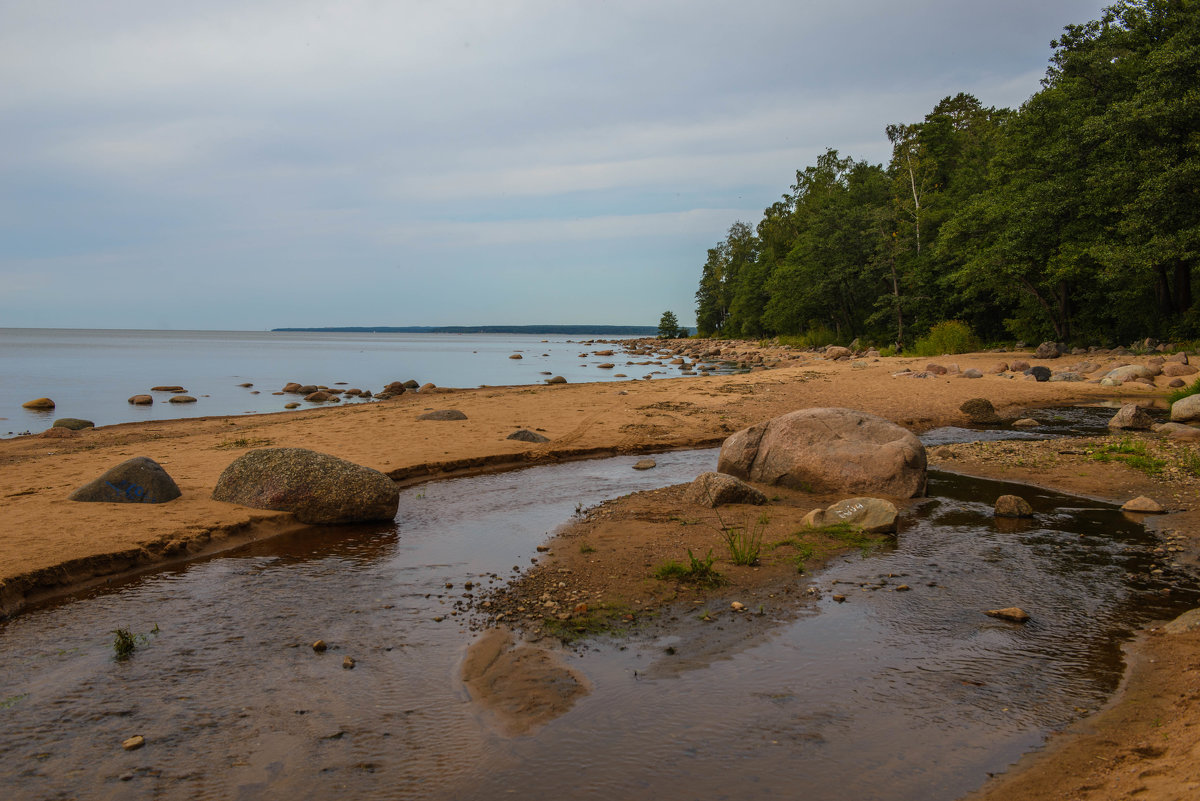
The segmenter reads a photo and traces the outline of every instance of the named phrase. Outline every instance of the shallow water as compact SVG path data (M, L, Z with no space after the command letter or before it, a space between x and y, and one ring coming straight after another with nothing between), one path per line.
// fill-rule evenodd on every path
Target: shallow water
M0 624L0 768L8 798L312 798L347 795L365 798L657 798L954 799L1076 716L1101 704L1121 676L1119 642L1141 623L1194 604L1196 596L1169 574L1150 579L1152 538L1116 509L1021 487L1039 514L1034 525L996 525L989 502L1012 486L938 474L892 550L847 558L811 581L821 592L797 617L792 601L758 616L719 615L713 624L681 611L665 631L619 641L600 639L569 658L595 686L571 711L531 737L506 740L480 722L457 680L458 665L473 634L455 605L465 599L465 581L492 587L537 557L535 547L576 509L619 494L687 480L716 462L715 450L659 454L655 471L632 471L633 456L446 481L405 490L395 526L318 529L82 594ZM148 636L130 659L114 661L109 632L121 625ZM1034 619L1023 627L983 616L979 610L1012 605L1028 609ZM125 753L121 740L144 734L147 746ZM319 637L331 647L318 656L307 645ZM347 654L358 661L353 671L341 667Z
M1028 416L1038 420L1040 424L1037 428L1016 428L1006 425L992 428L948 426L931 429L919 437L926 446L932 446L979 441L1017 440L1021 439L1040 440L1074 436L1104 435L1112 432L1107 425L1122 405L1122 400L1085 405L1053 407L1029 410ZM1166 409L1143 405L1144 411L1157 421L1165 420Z

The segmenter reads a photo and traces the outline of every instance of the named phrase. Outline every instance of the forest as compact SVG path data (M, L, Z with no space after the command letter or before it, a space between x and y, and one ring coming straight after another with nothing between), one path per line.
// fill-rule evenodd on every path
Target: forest
M695 298L699 335L732 338L791 337L803 344L846 343L854 339L902 349L946 321L962 322L980 342L1022 341L1114 345L1149 336L1176 341L1200 338L1197 282L1200 228L1200 0L1138 0L1113 4L1096 20L1067 27L1055 41L1042 88L1016 110L988 107L966 92L942 100L919 122L886 126L893 153L887 166L858 161L830 149L797 174L789 191L764 211L756 226L738 220L708 253Z

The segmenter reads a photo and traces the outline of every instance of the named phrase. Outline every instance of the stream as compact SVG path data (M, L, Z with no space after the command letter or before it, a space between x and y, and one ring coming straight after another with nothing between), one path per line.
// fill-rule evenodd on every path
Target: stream
M632 471L636 456L571 463L407 487L394 525L316 528L68 596L0 623L0 769L6 799L111 798L200 799L322 798L337 794L365 798L490 799L508 797L582 799L957 799L1059 729L1102 705L1122 677L1121 644L1139 627L1197 605L1195 586L1154 559L1155 540L1140 523L1111 506L1029 488L931 471L928 497L912 508L893 548L867 555L853 553L801 581L817 590L801 608L707 624L681 611L675 623L623 639L598 638L566 657L594 686L570 711L530 737L504 738L484 725L458 680L459 664L475 633L460 605L530 566L540 544L579 508L637 490L681 483L716 465L717 450L657 454L656 470ZM993 520L991 501L1008 491L1028 499L1038 515L1030 522ZM1019 605L1033 616L1025 626L983 616L980 610ZM129 659L114 659L112 631L120 626L139 637ZM146 737L145 748L125 752L120 743L136 733ZM318 638L330 644L325 654L309 647Z

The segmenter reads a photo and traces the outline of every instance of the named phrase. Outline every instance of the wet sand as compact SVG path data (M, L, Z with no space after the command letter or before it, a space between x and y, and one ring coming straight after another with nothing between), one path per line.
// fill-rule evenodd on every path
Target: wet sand
M857 363L831 362L810 355L782 353L779 367L735 376L689 377L668 381L473 389L401 396L381 403L255 417L211 418L116 426L60 438L32 436L0 441L0 509L7 524L0 536L0 604L7 615L33 601L154 564L231 547L298 527L289 514L252 510L213 501L208 497L222 469L245 449L257 447L309 447L379 469L401 482L606 454L643 452L717 444L732 431L797 408L841 405L875 413L917 430L965 421L958 408L969 397L989 397L1003 416L1032 407L1117 398L1150 399L1163 391L1135 384L1111 389L1087 383L1042 383L996 375L970 380L951 375L925 379L895 378L892 374L909 366L919 370L931 360L892 358ZM1179 673L1149 669L1173 658L1195 666L1188 653L1200 654L1200 639L1196 634L1144 638L1138 647L1127 689L1110 710L1087 723L1102 728L1110 717L1116 722L1103 745L1143 755L1168 769L1142 780L1182 792L1190 778L1187 756L1200 746L1200 735L1179 718L1176 701L1195 683L1195 668ZM181 486L183 497L162 506L70 503L65 495L112 466L135 455L158 460ZM1041 483L1069 491L1124 500L1140 475L1118 464L1085 476L1072 475L1072 468L1042 465L1024 479L1015 465L957 459L951 469ZM1105 798L1114 781L1077 776L1051 766L1070 758L1071 749L1094 747L1081 735L1065 739L1017 776L1045 775L1038 787L1058 787L1056 798L1100 782L1080 797ZM985 370L1010 355L975 354L931 361ZM1139 744L1174 721L1177 737L1162 754ZM1127 710L1149 708L1145 698L1157 695L1166 706L1164 715L1130 722ZM552 441L538 446L505 439L518 427L539 430ZM417 421L424 411L451 408L465 412L466 421ZM1001 782L987 798L1038 798ZM1164 500L1179 504L1196 499L1194 482ZM1175 526L1189 534L1194 552L1196 527L1190 518ZM1044 364L1062 370L1071 357ZM1098 771L1085 755L1078 764Z

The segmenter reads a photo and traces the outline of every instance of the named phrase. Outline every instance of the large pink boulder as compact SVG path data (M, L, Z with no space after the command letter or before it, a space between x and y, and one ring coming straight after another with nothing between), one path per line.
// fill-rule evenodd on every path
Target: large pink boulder
M926 458L924 446L911 432L883 418L856 410L837 408L816 408L793 412L735 433L724 442L719 458L718 471L752 482L821 492L844 491L904 497L918 496L924 493L926 482Z

